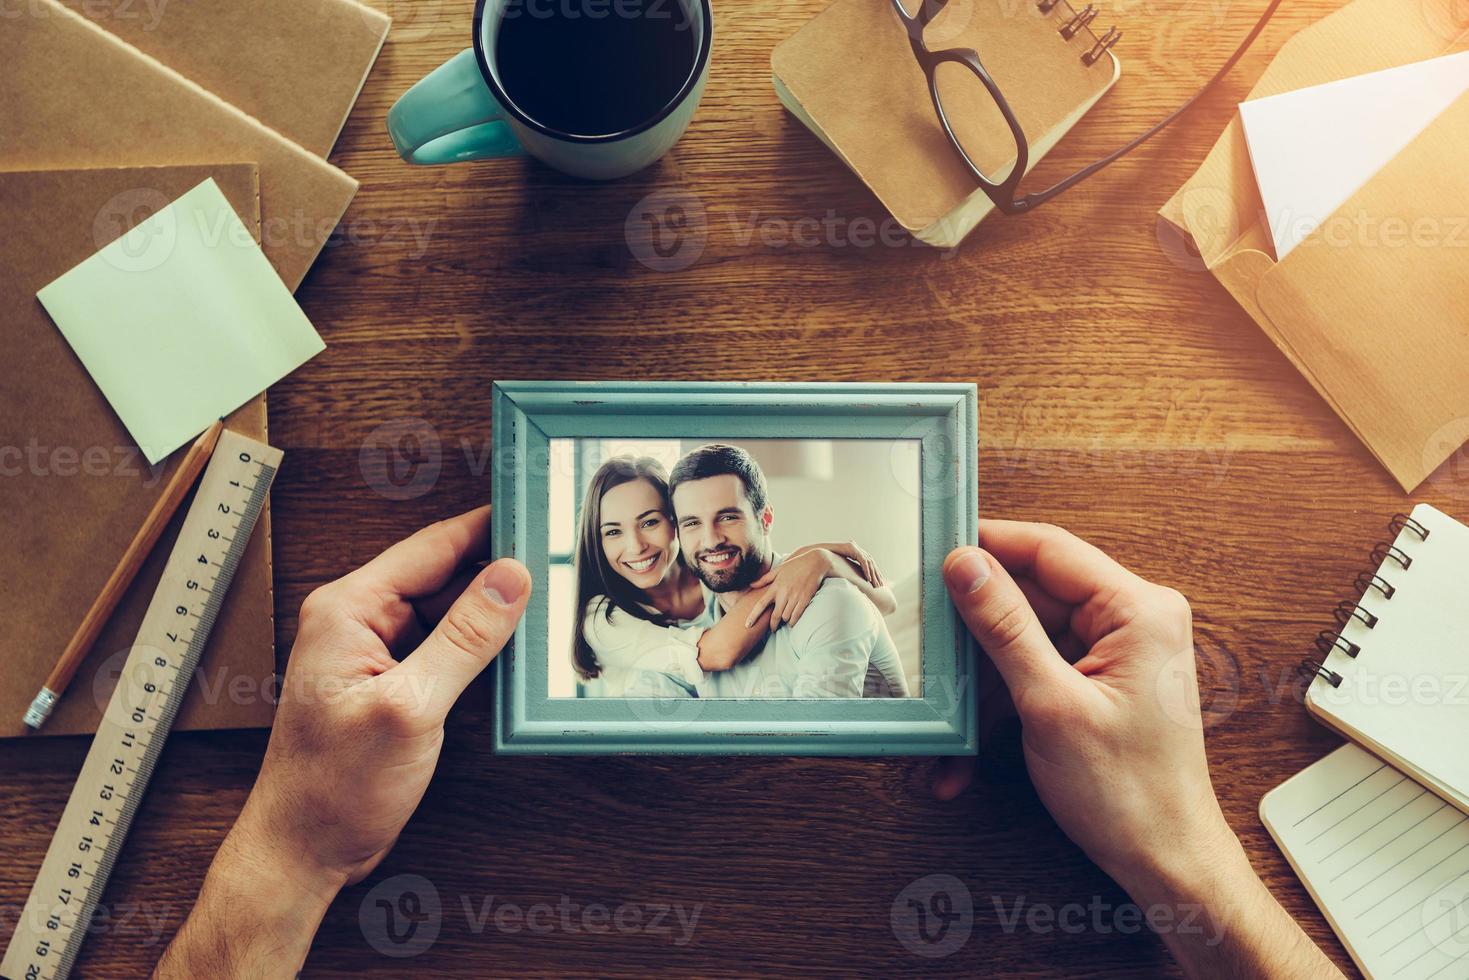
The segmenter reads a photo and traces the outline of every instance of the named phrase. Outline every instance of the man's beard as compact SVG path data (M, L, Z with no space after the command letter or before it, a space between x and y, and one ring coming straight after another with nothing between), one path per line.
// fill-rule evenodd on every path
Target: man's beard
M692 564L692 569L696 576L712 591L718 593L744 590L763 574L766 562L764 557L752 547L741 552L739 558L720 568L709 568L696 556ZM719 551L724 549L710 549L710 551Z

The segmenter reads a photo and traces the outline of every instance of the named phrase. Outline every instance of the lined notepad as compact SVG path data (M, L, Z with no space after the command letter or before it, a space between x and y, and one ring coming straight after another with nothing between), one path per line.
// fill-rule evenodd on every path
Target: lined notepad
M1462 980L1469 975L1469 817L1405 775L1355 745L1345 745L1267 794L1259 805L1262 820L1359 967L1369 977L1403 980Z

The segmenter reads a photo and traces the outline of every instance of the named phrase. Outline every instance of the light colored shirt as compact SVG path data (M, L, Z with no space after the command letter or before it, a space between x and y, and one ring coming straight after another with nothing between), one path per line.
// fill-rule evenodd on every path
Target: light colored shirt
M909 690L896 647L878 610L855 585L843 579L826 578L796 624L783 626L765 640L763 647L727 671L705 675L708 680L696 686L700 697L723 698L862 698L869 666L877 669L889 686L892 697L909 697ZM715 620L723 613L712 593L709 613Z
M764 640L764 644L727 672L707 672L698 665L698 644L705 631L724 615L716 594L705 588L706 609L699 617L668 627L630 615L603 596L589 604L583 631L603 671L584 686L588 697L821 698L862 698L869 667L882 676L891 697L909 697L910 691L900 658L881 614L856 586L842 579L825 579L796 625L782 627ZM655 616L658 611L646 603L642 608ZM776 556L772 568L784 558Z
M585 684L588 697L696 697L698 688L709 677L698 664L698 643L706 628L714 623L707 610L696 620L665 626L639 618L618 607L604 595L590 602L583 625L584 634L601 668L600 675ZM643 609L656 615L658 610L644 604Z

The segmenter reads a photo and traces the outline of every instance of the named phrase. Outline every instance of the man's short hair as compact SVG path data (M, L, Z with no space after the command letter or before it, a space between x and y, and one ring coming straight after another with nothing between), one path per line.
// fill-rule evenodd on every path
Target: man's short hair
M765 476L756 461L742 448L725 444L709 444L697 448L684 455L673 468L669 478L670 495L684 482L705 479L721 475L734 475L740 478L753 511L757 516L767 507L768 491Z

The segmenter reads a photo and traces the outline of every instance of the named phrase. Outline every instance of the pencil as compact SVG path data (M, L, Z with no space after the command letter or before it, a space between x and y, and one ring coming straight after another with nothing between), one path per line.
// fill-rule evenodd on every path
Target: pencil
M37 730L42 726L90 650L101 630L131 583L172 517L205 467L223 430L224 422L220 419L201 435L191 448L131 542L24 716L25 725Z

